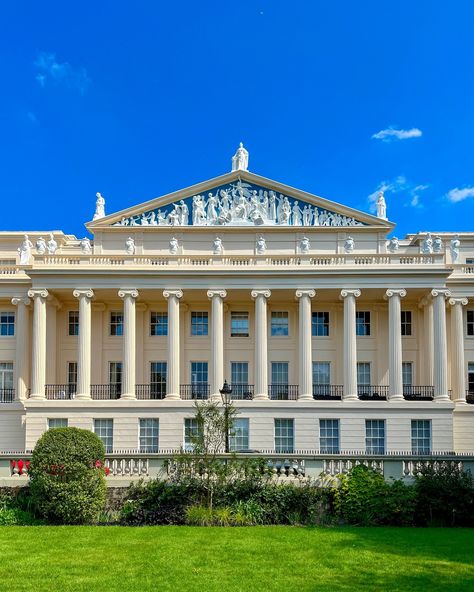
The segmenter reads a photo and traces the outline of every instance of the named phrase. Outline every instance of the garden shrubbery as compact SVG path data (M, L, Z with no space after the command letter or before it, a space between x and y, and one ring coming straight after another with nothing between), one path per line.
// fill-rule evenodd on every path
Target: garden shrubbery
M30 469L31 484L30 489L32 504L38 515L46 519L49 523L84 524L96 522L105 506L106 494L104 463L105 449L99 437L90 431L71 427L48 430L38 441L33 453Z

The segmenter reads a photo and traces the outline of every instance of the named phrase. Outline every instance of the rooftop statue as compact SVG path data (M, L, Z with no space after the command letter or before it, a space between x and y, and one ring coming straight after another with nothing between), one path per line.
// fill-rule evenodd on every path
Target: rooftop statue
M457 233L452 240L450 242L450 247L452 262L455 263L459 263L460 247L460 243L459 236Z
M18 247L18 251L20 258L20 265L29 265L32 252L33 245L31 241L29 240L29 236L25 234L24 239L19 248Z
M376 203L377 211L377 217L384 220L387 220L386 211L386 202L384 197L384 193L381 191L378 195Z
M240 145L235 154L232 158L232 171L241 170L246 171L248 170L249 154L247 150L243 147L243 143L241 141Z
M101 193L97 192L96 195L97 198L96 203L96 207L94 215L93 220L96 220L105 217L105 200L102 196Z

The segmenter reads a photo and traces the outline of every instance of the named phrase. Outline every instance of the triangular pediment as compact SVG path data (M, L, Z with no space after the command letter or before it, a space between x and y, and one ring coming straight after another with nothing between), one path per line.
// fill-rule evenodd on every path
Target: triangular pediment
M230 226L244 227L255 226L277 227L281 226L306 227L360 227L375 226L390 229L395 225L389 222L360 211L265 178L246 171L234 171L225 175L149 201L93 221L86 225L89 230L108 228L186 226L191 227Z

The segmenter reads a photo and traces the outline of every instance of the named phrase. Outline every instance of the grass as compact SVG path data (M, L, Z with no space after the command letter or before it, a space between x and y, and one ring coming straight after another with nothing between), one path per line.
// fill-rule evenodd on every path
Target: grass
M337 591L413 591L474 591L474 531L467 529L337 528L256 527L248 528L149 527L2 527L0 531L0 591L124 592L141 591L204 592Z

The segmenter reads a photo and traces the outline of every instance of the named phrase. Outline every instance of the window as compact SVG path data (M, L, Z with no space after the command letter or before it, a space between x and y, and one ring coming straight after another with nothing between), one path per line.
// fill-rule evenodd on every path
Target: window
M196 418L185 418L184 423L184 449L187 451L192 451L194 447L196 439L200 437L200 427Z
M68 335L71 336L78 336L79 334L79 312L77 311L69 311L68 314Z
M474 363L470 362L469 364L468 362L468 392L470 393L474 393Z
M368 386L371 384L371 380L370 363L368 362L357 362L357 382L358 386Z
M366 420L366 454L385 454L385 420Z
M111 391L111 396L120 396L121 392L122 380L122 362L109 362L109 383Z
M229 447L230 451L249 450L249 420L246 418L238 418L233 420L233 425L230 431L229 440Z
M413 384L413 363L411 362L403 362L402 365L402 378L403 386L412 386Z
M123 312L110 312L110 336L123 336Z
M94 431L97 435L102 441L105 447L105 451L109 453L113 451L113 419L94 419Z
M15 312L0 312L0 336L14 336L15 332Z
M288 385L289 366L288 362L271 362L271 381L273 385Z
M11 394L13 394L13 362L0 362L0 394L5 391L10 391Z
M77 362L68 362L67 365L67 381L68 385L72 385L77 386L78 368Z
M370 321L370 311L356 311L356 336L370 336L371 332Z
M288 312L271 312L271 336L288 336L289 330Z
M292 453L294 449L294 419L274 419L275 433L275 449L277 453Z
M431 420L411 420L411 430L412 452L414 454L431 454Z
M329 336L329 312L312 312L312 336L318 336L316 337L325 336Z
M470 336L474 336L474 310L468 310L467 313L467 335Z
M401 311L401 335L404 336L411 336L412 334L412 312L410 311Z
M148 418L139 420L139 444L140 452L144 452L149 453L158 452L159 448L159 419Z
M249 317L248 312L231 312L231 337L249 337Z
M208 312L191 312L191 336L208 336Z
M163 399L166 395L167 367L167 362L151 362L150 369L150 383L151 399Z
M339 454L340 450L339 437L339 419L320 419L319 425L320 431L320 453L327 454Z
M49 418L48 421L48 429L51 429L68 427L68 419L66 418Z
M472 258L466 258L466 265L474 265L474 259ZM3 262L2 263L3 265Z
M191 362L191 380L192 384L208 384L208 362Z
M168 314L165 312L151 312L151 316L150 327L151 336L168 336Z
M312 368L313 370L313 385L330 385L330 362L313 362Z

